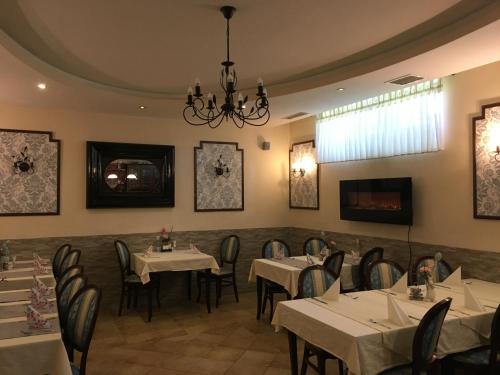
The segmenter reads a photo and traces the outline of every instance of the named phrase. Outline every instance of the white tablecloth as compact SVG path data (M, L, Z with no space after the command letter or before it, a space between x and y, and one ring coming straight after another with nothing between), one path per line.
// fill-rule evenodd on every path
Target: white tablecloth
M63 344L60 332L54 333L4 339L0 339L0 374L8 374L39 375L43 374L60 375L71 375L71 370L66 351ZM4 297L10 294L16 300L15 304L22 304L23 302L18 301L19 291L28 291L32 284L32 277L27 277L23 278L11 279L7 282L0 283L0 292ZM4 319L0 319L0 330L7 325L15 322L26 321L25 316L20 316ZM48 285L55 285L55 281L52 275L48 275L40 278ZM57 319L57 313L53 314L46 314L46 318L53 318ZM0 306L8 306L14 303L9 302L3 302ZM24 286L18 289L19 285Z
M401 364L408 363L411 359L411 345L418 320L412 328L394 328L387 320L387 295L380 291L349 293L350 297L341 295L338 301L330 302L326 305L310 299L279 302L274 315L273 324L277 327L284 327L302 338L342 359L353 374L371 375ZM452 306L445 320L437 350L438 356L443 357L448 354L468 350L485 344L488 340L477 327L485 327L491 324L495 308L487 308L485 312L477 312L463 308L463 295L458 288L454 290L436 287L437 301L449 296L453 298ZM397 300L400 306L407 314L419 319L427 312L432 303L425 302L409 301L405 295L397 295ZM476 284L477 289L482 288L481 302L485 303L491 299L500 299L500 285L473 280L472 285ZM372 323L369 319L373 319L383 325ZM485 292L485 284L491 295Z
M189 250L178 250L173 252L155 253L149 257L144 256L143 253L134 253L131 265L132 270L140 277L143 284L149 283L150 279L149 273L153 272L176 271L184 271L195 270L210 269L214 272L220 269L214 257L210 255L202 253L196 253L196 254Z
M284 287L293 298L298 294L298 279L302 269L290 265L279 263L269 259L254 259L252 263L249 275L249 282L255 282L257 276L270 280ZM341 273L341 283L343 288L350 289L354 287L353 280L355 278L354 274L357 270L358 266L345 261L343 262ZM307 256L298 256L292 258L305 261ZM323 263L313 256L313 258L318 265Z

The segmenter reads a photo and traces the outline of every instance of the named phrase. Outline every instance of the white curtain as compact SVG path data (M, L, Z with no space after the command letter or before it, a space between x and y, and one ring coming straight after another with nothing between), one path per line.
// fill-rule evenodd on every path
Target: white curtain
M441 90L434 89L416 94L401 97L377 104L331 116L325 116L316 122L316 146L319 163L338 162L352 160L359 160L437 151L442 150L443 94Z

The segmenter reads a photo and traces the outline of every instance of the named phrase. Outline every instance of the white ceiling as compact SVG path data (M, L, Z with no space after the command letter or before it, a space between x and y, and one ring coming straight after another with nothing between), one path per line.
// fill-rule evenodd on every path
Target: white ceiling
M114 1L87 0L16 1L5 0L0 7L0 101L24 105L113 113L180 118L183 106L182 95L197 76L205 87L213 89L224 54L224 21L217 8L226 4L219 1L118 0ZM300 111L312 113L388 90L384 81L408 73L416 73L430 79L499 60L498 36L500 32L500 21L469 21L469 28L478 30L463 36L467 27L457 24L473 13L454 0L429 0L411 1L389 0L326 0L304 1L255 0L251 2L239 0L231 2L238 8L231 24L232 58L236 63L241 85L251 95L256 77L262 76L269 87L273 125L283 123L282 117ZM347 73L347 63L334 65L360 55L367 64L370 60L363 53L391 40L394 51L412 47L409 41L398 47L397 38L418 29L420 34L413 39L415 55L401 52L397 58L387 53L372 64L372 69L359 70L359 62ZM446 38L435 37L437 46L427 42L427 53L422 46L425 36L445 30ZM34 86L41 81L48 83L48 90L41 92ZM453 20L453 10L461 7L463 14ZM342 94L335 90L339 85L347 88ZM147 110L138 111L139 104L147 105ZM452 38L452 26L458 36ZM476 4L489 2L478 0ZM438 30L429 30L432 25Z

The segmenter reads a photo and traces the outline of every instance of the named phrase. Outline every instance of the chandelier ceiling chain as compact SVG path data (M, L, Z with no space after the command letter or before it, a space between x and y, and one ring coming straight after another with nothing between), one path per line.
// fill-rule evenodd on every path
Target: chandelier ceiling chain
M242 93L238 93L236 102L234 99L238 79L234 64L230 59L230 31L229 22L236 9L231 6L225 6L220 9L226 20L226 61L221 63L222 67L220 75L220 85L224 93L224 103L218 106L216 96L209 92L206 96L206 102L201 91L201 85L198 79L195 82L195 88L194 93L192 87L188 87L187 101L183 113L184 118L189 124L197 126L206 125L212 128L218 127L225 118L227 121L232 120L237 127L242 128L244 125L263 126L270 120L269 103L267 96L267 91L264 87L262 79L258 79L256 98L251 108L247 111L248 96L243 97Z

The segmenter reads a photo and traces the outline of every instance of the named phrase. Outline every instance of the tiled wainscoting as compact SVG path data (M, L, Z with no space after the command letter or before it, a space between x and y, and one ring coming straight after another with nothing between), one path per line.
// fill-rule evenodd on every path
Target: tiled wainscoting
M117 306L120 287L120 277L117 258L113 243L117 239L125 240L131 251L142 251L154 242L155 234L135 234L102 236L58 237L33 239L11 240L11 252L29 258L34 250L44 257L51 257L57 248L64 243L71 243L74 248L82 250L82 255L80 263L84 266L90 282L103 288L103 304ZM276 238L285 240L291 247L293 256L301 254L304 241L309 237L320 236L321 232L307 229L281 227L283 228L269 228L176 232L175 237L179 248L187 248L189 242L195 243L202 250L213 255L218 259L218 249L221 240L231 233L240 236L241 248L237 266L237 278L239 291L254 290L255 285L247 282L252 259L260 257L262 245L267 240ZM417 243L412 243L413 259L440 251L453 268L462 265L464 277L470 276L494 282L500 282L500 253L461 249ZM355 249L356 239L360 240L362 252L376 246L384 247L386 258L396 261L406 269L409 258L408 244L404 241L328 232L325 236L336 241L339 249L346 250ZM187 295L186 278L181 275L169 273L162 276L162 300L174 301ZM231 299L232 288L225 288L226 299ZM196 296L196 286L193 279L193 295Z

